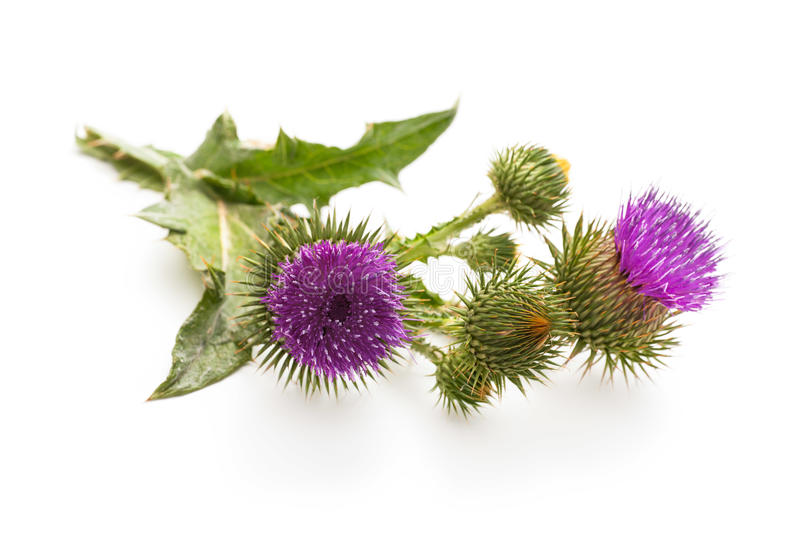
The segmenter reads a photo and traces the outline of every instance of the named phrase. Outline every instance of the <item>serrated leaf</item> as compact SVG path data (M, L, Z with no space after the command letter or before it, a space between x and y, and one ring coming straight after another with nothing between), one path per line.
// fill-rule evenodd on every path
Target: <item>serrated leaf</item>
M253 148L239 142L232 119L225 114L217 120L200 148L186 160L191 169L205 168L214 173L202 179L227 199L258 198L261 202L290 204L297 203L325 205L333 195L344 189L377 180L399 188L398 172L420 156L450 125L456 113L456 107L445 111L427 114L403 121L378 123L369 125L366 132L356 144L345 149L307 142L289 136L281 130L274 146L267 148Z

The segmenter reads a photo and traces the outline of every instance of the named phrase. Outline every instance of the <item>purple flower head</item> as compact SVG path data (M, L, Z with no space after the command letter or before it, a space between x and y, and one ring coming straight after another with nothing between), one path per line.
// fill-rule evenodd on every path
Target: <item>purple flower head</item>
M273 276L274 280L262 302L266 304L272 313L275 326L273 336L276 341L283 340L285 348L296 361L312 368L316 374L332 380L339 376L353 379L371 369L377 370L379 360L388 356L390 348L404 346L410 339L403 325L403 287L398 285L395 262L384 252L381 244L321 241L300 247L293 259L279 264L281 272Z
M673 197L667 197L652 186L646 193L636 198L631 197L620 209L614 236L620 271L639 293L655 298L668 308L689 311L699 310L710 300L718 284L719 276L714 273L721 258L718 240L708 229L708 223L699 219L699 212L692 211L689 205L681 203Z

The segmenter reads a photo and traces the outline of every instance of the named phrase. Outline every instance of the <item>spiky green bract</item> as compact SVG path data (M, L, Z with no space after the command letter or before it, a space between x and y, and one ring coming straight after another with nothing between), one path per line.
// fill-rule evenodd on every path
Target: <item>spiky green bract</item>
M517 254L517 246L509 233L498 233L481 231L475 234L468 240L453 247L453 252L455 256L465 260L468 266L477 272L491 271L494 267L505 268L513 263Z
M491 399L497 395L497 384L492 372L477 361L473 355L461 347L457 347L445 352L437 359L432 359L436 367L434 375L436 381L435 388L439 393L439 401L448 412L458 412L465 417L478 412L481 407L490 404Z
M545 381L545 372L555 367L554 360L574 328L570 311L566 307L564 298L545 283L542 276L533 276L531 265L520 266L515 264L509 270L497 269L489 273L481 273L475 281L467 280L468 294L460 296L465 306L456 310L460 317L452 327L452 335L463 344L465 350L487 369L491 371L499 392L503 391L505 378L522 390L524 381Z
M493 160L488 174L494 185L497 195L501 198L505 208L515 221L536 228L541 228L553 225L555 219L560 218L565 209L569 193L567 176L565 170L568 166L541 146L514 146L499 152Z
M596 362L604 361L603 375L612 380L615 371L621 370L626 379L629 374L636 376L639 370L647 375L647 369L660 365L667 349L676 344L670 333L679 326L669 319L672 315L669 309L655 299L637 292L619 271L619 261L614 245L613 232L603 223L592 221L585 227L581 216L571 235L565 225L562 230L562 247L560 251L547 240L554 262L549 267L549 276L554 286L568 298L570 307L577 315L576 330L578 337L570 358L586 350L590 353L584 364L587 372Z
M307 395L322 390L338 394L339 388L348 389L352 387L356 389L367 384L367 379L374 379L389 369L389 363L397 362L399 355L392 347L386 357L379 360L377 369L366 368L361 372L352 376L342 375L332 376L328 379L318 374L309 366L299 363L287 350L282 341L276 341L273 337L275 322L269 307L263 300L265 295L271 288L281 268L280 264L294 259L301 247L325 241L334 244L344 242L386 246L391 238L381 239L382 228L371 232L367 230L368 220L351 226L350 215L339 221L333 211L324 217L314 208L309 218L286 218L279 224L275 224L268 240L261 242L262 250L254 253L253 257L243 259L248 272L247 291L238 295L250 298L243 304L244 312L240 317L253 333L243 342L243 349L260 346L255 356L262 367L278 369L278 379L285 379L286 385L294 379ZM421 302L427 300L419 284L410 282L407 276L398 276L399 285L405 287L403 322L406 329L412 334L420 328L414 311Z

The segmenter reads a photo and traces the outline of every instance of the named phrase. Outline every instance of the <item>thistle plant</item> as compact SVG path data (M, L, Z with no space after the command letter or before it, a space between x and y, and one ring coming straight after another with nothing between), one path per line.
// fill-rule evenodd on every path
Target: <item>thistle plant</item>
M461 235L494 214L505 214L518 225L545 234L566 214L569 164L540 146L518 145L499 151L489 165L488 177L494 190L490 197L462 214L411 238L389 233L382 227L338 217L325 206L337 192L376 180L398 188L400 170L421 155L452 122L455 108L399 121L371 124L361 139L347 149L294 139L281 130L274 145L242 143L228 114L219 117L198 149L188 157L147 146L134 146L90 127L77 141L83 152L111 163L123 179L163 194L163 200L139 212L138 217L167 229L167 240L183 251L206 285L203 297L177 334L169 374L148 399L169 398L202 389L253 361L308 393L362 388L403 361L427 359L433 368L432 383L443 407L469 415L501 398L510 384L524 393L578 354L586 353L585 371L600 363L610 379L620 370L626 378L660 365L675 342L676 314L705 308L719 287L720 245L698 212L653 188L625 202L614 225L580 219L571 232L563 223L560 248L545 238L553 262L519 256L516 234L480 229L464 240ZM470 267L465 294L450 302L429 290L408 268L414 262L445 255L460 257ZM297 203L309 208L309 216L298 215Z
M88 155L109 162L119 173L119 178L164 195L162 200L136 215L167 230L167 240L185 253L191 267L202 276L207 287L200 301L179 330L172 351L172 365L168 375L148 399L156 400L191 393L223 379L254 360L250 349L243 349L243 343L251 334L240 319L242 298L235 296L249 276L237 258L248 256L270 238L277 225L286 224L288 207L297 204L325 206L331 196L343 190L376 181L399 188L398 172L422 154L451 124L457 111L453 108L404 120L370 124L362 138L350 147L342 148L300 140L280 131L274 143L249 143L240 141L234 121L228 114L221 115L213 124L200 146L188 156L149 146L137 146L93 128L85 128L85 134L76 138L79 148Z

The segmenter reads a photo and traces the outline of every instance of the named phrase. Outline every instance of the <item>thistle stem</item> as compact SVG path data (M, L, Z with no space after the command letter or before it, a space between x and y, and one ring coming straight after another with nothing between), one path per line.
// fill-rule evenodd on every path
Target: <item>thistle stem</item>
M421 339L416 339L411 342L411 350L424 356L435 364L438 364L444 356L443 350Z
M420 234L410 239L405 239L398 244L399 251L396 261L399 266L406 266L414 261L442 255L446 249L449 241L466 229L481 221L487 216L503 210L503 204L501 199L496 193L486 201L445 223L435 226L426 234Z
M446 335L449 327L455 322L455 318L451 316L438 316L434 317L426 317L425 322L425 329L429 331Z

